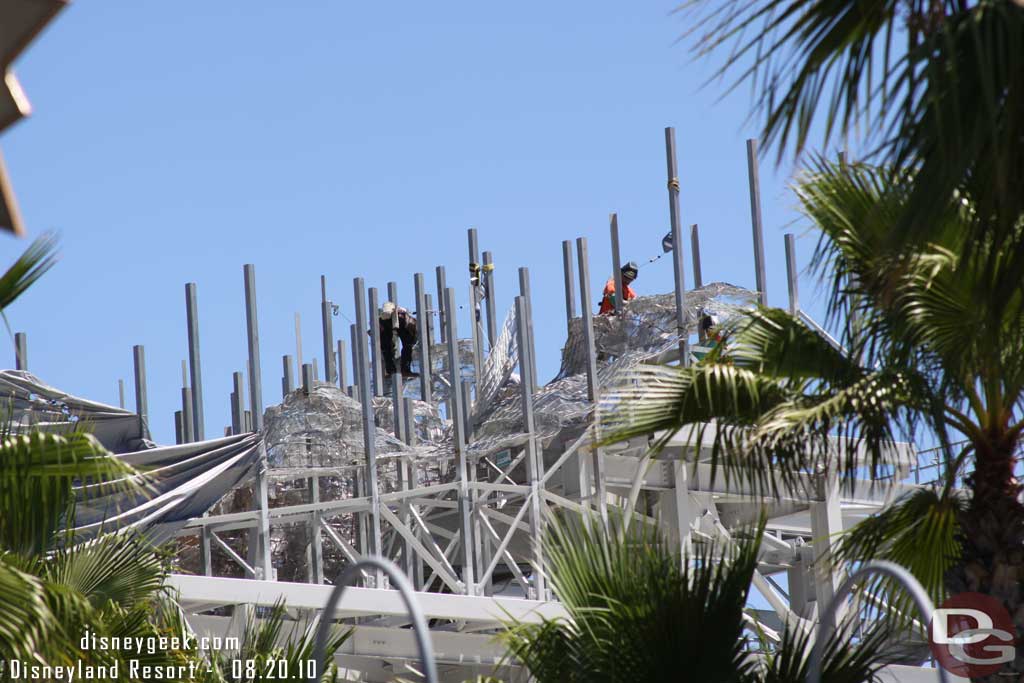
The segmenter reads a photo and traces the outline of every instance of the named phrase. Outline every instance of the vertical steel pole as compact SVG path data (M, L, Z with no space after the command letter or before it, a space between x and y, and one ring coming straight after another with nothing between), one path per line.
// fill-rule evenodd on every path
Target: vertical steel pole
M193 441L202 441L205 437L203 397L201 373L199 331L196 283L187 283L185 289L190 373L193 405L192 410L193 432Z
M492 252L488 251L483 251L483 258L482 275L484 286L488 347L492 348L497 337L496 322L497 324L496 313L495 284L494 277L494 265Z
M392 376L392 404L395 435L399 440L403 440L402 433L404 429L404 389L399 347L401 343L398 332L400 324L398 306L398 298L397 283L392 282L388 283L389 300L396 304L391 319L394 358L392 359L398 371Z
M437 337L435 333L434 322L434 315L436 311L434 306L433 295L427 291L424 295L425 303L425 313L427 317L425 321L420 321L420 324L425 326L426 333L424 338L428 341L431 348L435 343Z
M756 139L748 139L746 142L753 242L754 250L756 284L758 292L759 303L763 306L768 306L768 301L766 285L765 258L760 192L759 171L757 156L758 145Z
M294 315L296 346L296 375L301 381L301 368L303 364L302 349L301 322L301 315L297 311Z
M212 576L212 546L211 531L207 525L203 525L200 535L200 541L202 558L203 574L207 576Z
M787 232L784 237L787 276L789 303L789 311L791 315L795 316L799 313L798 278L795 249L795 240L793 234Z
M404 559L405 571L412 581L417 590L422 590L423 577L422 572L422 562L416 555L416 551L407 543L404 550ZM404 398L403 404L404 425L403 429L404 441L408 446L415 446L417 441L415 429L414 406L412 399ZM404 490L410 490L418 487L417 469L415 459L411 459L408 465L399 460L400 471L405 470L405 475L402 481ZM411 512L416 509L410 500L405 499L402 504L403 514L403 523L410 527L411 517ZM421 535L417 527L413 527L412 530L415 537L419 539Z
M400 349L401 341L398 334L399 324L398 297L397 282L388 282L388 300L396 305L391 319L392 337L393 342L391 351L394 355L392 359L398 371L392 376L392 409L395 434L397 438L402 439L401 431L404 427L403 407L402 400L404 393L402 370L400 362Z
M313 511L309 524L310 548L310 566L308 574L311 583L320 584L324 583L323 551L321 530L323 514L318 510ZM310 491L310 503L315 504L320 503L319 475L315 475L307 480Z
M420 369L420 384L421 400L428 403L432 402L432 386L430 352L430 343L432 336L432 320L428 311L427 298L424 289L424 277L422 273L415 273L414 278L414 283L416 303L416 317L417 323Z
M694 285L695 290L703 287L700 251L698 224L691 225L691 245Z
M321 279L321 285L322 299L321 304L323 341L325 362L324 365L324 380L328 383L332 383L336 381L336 377L334 363L334 350L332 312L332 307L330 302L327 298L326 289L326 278L322 274Z
M314 386L315 378L316 374L312 364L307 363L302 366L302 374L301 379L303 392L305 396L309 396Z
M567 330L571 330L571 322L576 316L574 282L572 256L572 243L569 239L562 242L565 297L566 318ZM585 306L590 304L585 301Z
M472 502L469 488L468 469L463 417L465 413L460 388L461 365L459 357L456 315L450 315L446 319L449 369L451 369L451 389L449 393L449 404L452 410L452 421L454 432L453 443L459 479L458 498L460 521L459 526L462 542L462 580L469 595L475 594L474 563L474 543L471 520L472 516ZM457 310L454 289L448 288L445 292L445 308L449 311Z
M677 332L679 336L680 365L689 365L689 345L685 314L685 281L682 231L680 226L679 187L676 158L675 132L673 127L667 127L665 132L670 220L673 244L672 255L674 276Z
M16 332L15 337L16 370L23 371L28 371L27 352L27 337L25 332Z
M468 228L468 242L470 281L470 316L472 331L474 378L478 388L482 381L482 371L484 362L480 304L480 291L479 287L481 272L480 274L478 239L476 228ZM472 283L475 277L477 284Z
M615 314L621 314L625 298L624 289L624 284L622 279L619 238L617 215L615 212L610 215L610 230L613 274L613 278L615 290L614 305L614 310Z
M376 456L376 431L367 351L365 342L358 344L359 352L358 375L362 406L363 420L364 449L366 454L365 473L365 486L371 500L370 519L370 528L368 532L368 552L373 555L380 555L383 550L381 541L380 506ZM354 278L357 335L367 328L367 298L363 278ZM375 290L371 288L369 312L376 318L378 313ZM383 588L383 574L377 569L374 587ZM379 341L375 336L373 343L379 350ZM375 318L372 328L376 329L377 322ZM380 353L376 354L378 364Z
M133 357L135 390L136 412L140 420L141 438L150 438L148 423L148 401L146 377L144 347L136 344L133 348Z
M232 419L232 434L242 434L245 430L245 395L243 373L239 372L233 372L233 399L231 419Z
M292 355L284 355L282 358L282 369L283 373L282 378L282 398L286 398L295 388L295 381L292 363Z
M529 337L529 355L531 366L531 372L532 390L536 392L539 388L539 383L536 362L536 348L534 334L534 330L532 324L532 305L529 269L525 267L520 267L518 271L519 276L520 294L524 299L527 309L527 330Z
M125 402L124 379L118 379L119 408L125 409Z
M440 343L444 344L447 340L447 333L445 309L446 305L445 293L447 289L445 267L437 265L436 270L437 298L438 326L440 334Z
M366 340L360 333L356 325L351 323L350 328L350 340L351 352L353 396L357 401L361 401L361 394L359 386L360 378L359 362L360 347L365 348Z
M589 258L586 238L580 236L576 241L581 295L584 342L587 352L587 374L588 400L596 404L599 398L595 342L594 338L592 309L588 303L590 299L589 270ZM592 471L595 482L598 508L602 520L606 526L608 521L605 471L601 449L594 447L592 451ZM595 430L598 427L595 413ZM526 316L530 315L529 308Z
M174 412L175 443L177 445L186 443L184 437L184 420L182 411L179 410Z
M379 327L380 308L378 298L378 289L371 287L369 291L369 329L372 342L371 355L373 374L373 396L384 396L384 377L382 363L381 341Z
M529 506L532 555L532 563L534 567L534 599L542 600L546 599L543 553L543 521L540 482L543 475L543 459L538 451L535 436L533 393L530 389L534 381L528 377L532 371L529 358L528 329L528 311L524 297L520 296L515 299L517 330L517 342L520 350L521 398L523 406L524 428L527 434L527 441L525 447L527 451L526 462L530 488Z
M342 339L337 339L337 346L336 362L337 374L337 378L339 387L344 390L348 384L347 379L347 375L345 363L346 349L346 342Z
M259 342L256 296L255 269L253 264L244 264L243 272L246 312L250 406L253 432L262 432L263 424L261 366ZM260 464L256 479L256 496L259 514L256 543L257 553L255 558L263 578L267 580L275 580L271 558L267 466L266 444L260 441Z
M194 442L193 410L193 401L192 392L190 388L186 386L181 389L182 405L182 417L183 443L190 443Z

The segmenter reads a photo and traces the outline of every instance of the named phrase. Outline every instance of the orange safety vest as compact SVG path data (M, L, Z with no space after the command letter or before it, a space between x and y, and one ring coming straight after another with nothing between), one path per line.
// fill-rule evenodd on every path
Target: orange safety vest
M615 307L615 280L613 276L607 282L603 291L603 296L600 307L599 314L605 315L614 313ZM628 301L636 298L636 292L628 285L624 285L625 292L624 301Z

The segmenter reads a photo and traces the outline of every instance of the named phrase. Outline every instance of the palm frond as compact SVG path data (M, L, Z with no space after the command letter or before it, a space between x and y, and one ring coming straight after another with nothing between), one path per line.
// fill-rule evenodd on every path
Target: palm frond
M39 578L21 570L7 561L11 554L0 552L0 601L3 617L0 621L0 659L34 659L43 648L44 642L51 638L59 623L48 605L45 586Z
M923 586L935 604L941 604L946 594L945 581L947 573L962 554L958 537L960 530L958 519L967 502L950 489L925 488L916 490L875 515L862 521L839 537L832 560L837 563L868 562L874 560L889 560L907 568ZM901 586L894 585L884 578L872 583L871 590L883 596L892 607L899 623L905 622L898 615L916 615L912 603Z
M57 238L51 234L47 234L35 239L26 250L7 270L0 278L0 312L12 303L27 289L56 263L56 254Z
M126 609L153 600L162 588L167 570L160 558L145 541L127 533L102 534L91 540L59 548L47 557L42 574L52 584L66 585L87 598L97 609L112 602Z
M73 488L76 483L86 483L83 495L98 495L111 490L132 490L138 488L137 473L132 467L113 457L88 433L74 433L64 436L34 432L26 435L10 436L0 442L0 548L27 555L39 555L50 549L58 539L57 530L69 526L75 498Z
M692 673L694 680L738 681L752 666L742 648L743 611L756 562L757 540L742 540L734 553L723 553L721 548L708 547L686 562L650 529L633 527L625 534L620 521L613 519L608 530L595 519L587 525L582 518L572 517L550 524L547 563L554 591L570 615L568 620L548 621L538 625L514 625L502 636L515 656L524 662L538 681L594 681L677 680L681 666Z
M866 683L883 680L877 675L885 665L884 657L891 654L891 632L884 623L878 623L855 643L851 641L848 629L840 629L832 633L825 644L822 656L821 680L831 683ZM760 683L804 683L809 680L810 656L813 643L809 632L787 629L777 650L766 658L763 669L757 678Z

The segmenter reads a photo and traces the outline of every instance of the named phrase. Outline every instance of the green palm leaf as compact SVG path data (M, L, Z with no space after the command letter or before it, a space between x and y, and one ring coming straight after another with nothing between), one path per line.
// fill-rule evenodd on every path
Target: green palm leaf
M75 496L73 488L77 482L88 483L83 495L99 495L112 490L136 489L140 486L135 469L110 455L92 436L84 433L75 433L64 436L39 433L9 436L0 442L0 548L29 556L39 556L54 546L58 539L58 530L69 528Z

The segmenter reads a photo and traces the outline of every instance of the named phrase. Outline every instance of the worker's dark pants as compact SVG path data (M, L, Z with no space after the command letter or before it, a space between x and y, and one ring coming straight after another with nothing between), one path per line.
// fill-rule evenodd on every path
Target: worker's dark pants
M384 369L386 374L392 374L396 373L395 360L397 339L401 341L401 352L400 357L401 371L407 374L411 372L411 363L416 340L416 336L404 326L398 326L397 335L394 335L391 323L389 321L380 325L380 338Z

